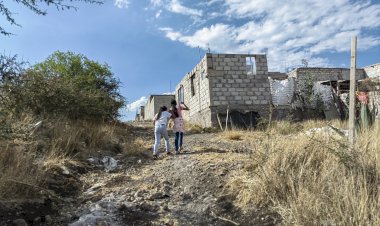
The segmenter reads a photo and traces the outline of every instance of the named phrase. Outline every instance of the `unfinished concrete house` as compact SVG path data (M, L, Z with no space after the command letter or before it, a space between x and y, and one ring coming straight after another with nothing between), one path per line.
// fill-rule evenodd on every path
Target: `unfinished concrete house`
M169 109L170 108L171 100L172 100L176 97L173 95L150 95L144 108L143 115L143 120L151 120L154 118L155 114L159 112L160 107L164 105Z
M294 118L303 119L317 117L314 113L321 114L323 118L330 119L346 118L348 112L347 103L347 99L349 91L350 75L350 69L346 68L324 68L307 67L303 68L298 68L288 73L288 78L283 80L270 79L273 108L273 118L287 118L291 113ZM373 79L380 77L380 63L362 68L356 70L357 90L360 91L368 92L375 104L379 105L379 100L378 93L379 87L375 86L378 82ZM305 103L307 86L312 86L312 94L314 99L309 105ZM322 104L321 108L316 106L318 101ZM319 112L314 111L318 108L322 110ZM368 86L370 78L372 86Z
M186 74L176 88L176 98L178 102L183 102L188 106L190 110L184 112L184 119L191 122L199 124L205 127L215 127L221 124L225 125L227 109L230 117L228 124L233 126L252 127L256 124L258 117L267 117L269 113L271 98L270 91L269 76L281 77L282 78L287 75L276 72L268 72L267 59L265 54L215 54L207 53L195 67L192 71Z
M137 111L136 113L135 120L136 121L142 121L144 120L144 116L145 112L144 113L145 106L140 106Z

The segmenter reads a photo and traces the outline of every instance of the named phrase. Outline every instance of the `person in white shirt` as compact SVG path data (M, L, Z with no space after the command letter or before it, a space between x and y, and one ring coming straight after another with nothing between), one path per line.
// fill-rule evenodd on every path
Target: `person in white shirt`
M169 138L167 130L168 119L169 120L172 114L167 111L167 106L162 106L159 111L155 116L153 119L153 123L155 127L154 131L155 135L155 141L153 149L153 157L154 159L158 159L158 149L160 144L161 136L163 136L165 140L166 153L170 155L170 149Z

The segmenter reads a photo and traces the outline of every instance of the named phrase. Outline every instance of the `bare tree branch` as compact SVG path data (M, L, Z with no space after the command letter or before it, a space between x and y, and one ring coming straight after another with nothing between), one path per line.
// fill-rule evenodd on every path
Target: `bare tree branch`
M92 4L102 4L104 0L13 0L13 1L26 7L38 15L43 15L43 16L47 14L47 11L41 8L41 5L51 6L55 6L58 10L68 10L72 9L76 10L77 8L73 5L71 5L71 3L76 2L82 2ZM6 20L10 25L21 26L16 21L13 15L13 14L5 4L3 0L0 0L0 13ZM0 34L8 36L13 34L9 32L4 28L4 25L0 25ZM70 1L70 4L65 3Z

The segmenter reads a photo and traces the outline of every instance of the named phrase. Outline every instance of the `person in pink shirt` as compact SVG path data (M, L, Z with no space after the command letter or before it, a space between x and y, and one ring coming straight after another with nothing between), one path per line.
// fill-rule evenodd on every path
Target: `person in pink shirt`
M174 122L173 129L174 134L175 132L175 153L178 154L182 149L183 142L184 126L184 121L182 115L182 111L185 110L189 110L189 109L183 102L179 105L177 107L177 103L174 99L171 102L171 111L170 109L171 116Z

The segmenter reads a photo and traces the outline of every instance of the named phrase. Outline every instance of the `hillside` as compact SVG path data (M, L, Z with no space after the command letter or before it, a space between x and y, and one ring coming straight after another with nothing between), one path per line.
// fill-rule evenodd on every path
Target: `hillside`
M378 127L366 137L367 146L358 152L363 154L343 152L344 139L339 131L327 126L325 122L279 123L264 131L234 131L211 133L197 131L189 132L185 137L185 146L182 154L168 156L163 153L157 161L151 160L151 147L154 139L151 127L142 126L123 126L113 130L113 140L118 135L120 149L90 152L51 164L46 171L45 189L40 190L34 187L38 194L35 199L1 201L1 212L8 214L0 216L1 225L9 225L16 220L34 225L259 225L296 224L300 225L326 222L340 224L352 223L376 225L380 221L374 211L379 207L378 197L379 165L374 151L378 149L378 142L367 142L370 135L378 131ZM353 207L360 205L363 211L356 211Z

